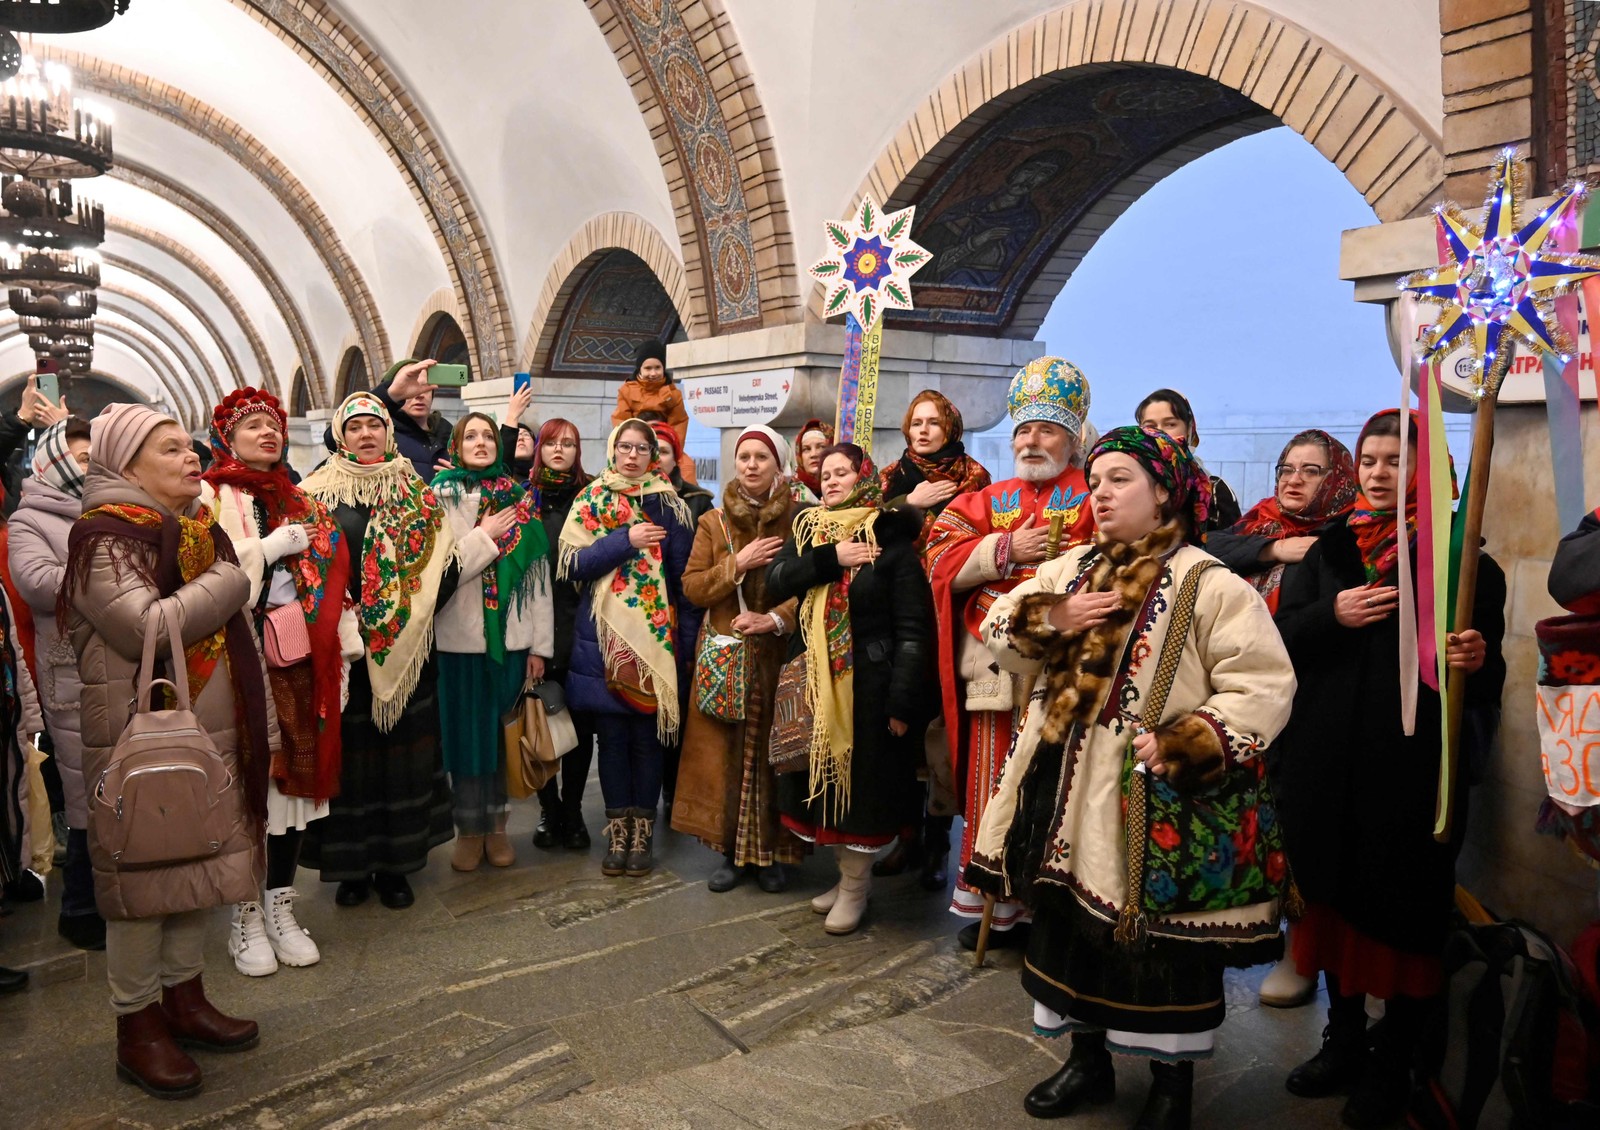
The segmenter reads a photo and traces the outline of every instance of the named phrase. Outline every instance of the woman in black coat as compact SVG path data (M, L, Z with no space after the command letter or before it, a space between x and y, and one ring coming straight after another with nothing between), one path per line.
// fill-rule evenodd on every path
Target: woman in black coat
M1343 1116L1348 1126L1381 1126L1405 1111L1414 1060L1430 1058L1423 1044L1443 982L1441 956L1453 903L1455 845L1433 840L1441 745L1441 695L1418 680L1415 732L1407 737L1402 728L1397 570L1400 551L1414 555L1416 485L1400 483L1401 418L1392 410L1373 417L1363 430L1356 454L1360 493L1350 518L1327 529L1296 569L1285 573L1276 619L1299 678L1293 716L1279 741L1279 766L1274 780L1291 868L1308 907L1294 931L1294 954L1301 974L1325 973L1329 998L1329 1022L1320 1053L1290 1074L1288 1089L1304 1098L1333 1094L1354 1086ZM1468 676L1464 736L1474 733L1473 716L1492 718L1499 705L1506 669L1501 655L1506 591L1504 573L1485 554L1480 560L1472 629L1449 637L1448 664ZM1387 1000L1386 1020L1369 1054L1364 999L1368 994ZM1467 748L1456 783L1457 830L1465 825ZM1408 432L1410 468L1417 467L1414 418Z
M800 629L791 650L807 655L813 734L807 773L780 774L777 796L784 825L808 841L835 847L841 872L841 884L813 901L829 933L846 934L857 929L869 895L873 854L917 818L922 800L915 776L922 759L923 734L934 702L926 692L934 645L932 596L915 544L921 515L909 510L881 511L881 485L870 461L855 444L840 444L825 451L821 468L822 504L797 515L793 534L769 569L766 588L773 603L798 597Z
M534 845L543 849L587 850L592 844L582 816L583 793L592 765L594 749L594 719L588 712L570 709L579 744L562 758L560 777L551 779L538 793L542 813L533 838ZM563 418L550 418L538 431L530 474L538 514L553 548L557 545L576 496L592 479L582 468L580 441L576 425ZM568 579L555 578L553 585L554 654L546 666L545 678L567 688L576 619L581 601L581 585Z

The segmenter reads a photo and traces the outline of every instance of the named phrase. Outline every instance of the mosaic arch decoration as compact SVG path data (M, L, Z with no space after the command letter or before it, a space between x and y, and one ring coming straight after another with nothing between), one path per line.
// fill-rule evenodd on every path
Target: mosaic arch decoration
M1262 112L1249 98L1210 79L1177 70L1119 66L1050 82L1001 114L957 151L911 201L917 208L915 237L933 256L917 278L917 310L888 312L890 326L997 333L1009 325L1021 300L1067 234L1113 186L1168 149L1218 127Z
M514 338L489 241L481 229L464 185L455 174L420 109L399 94L404 88L371 45L321 0L233 0L300 46L323 71L343 87L412 181L414 190L426 206L446 253L446 264L465 303L476 356L475 372L481 380L505 375Z
M611 379L631 376L637 346L650 339L671 342L683 336L677 309L651 267L635 254L622 248L605 251L582 277L563 311L546 371L547 375Z
M712 334L760 327L761 302L749 208L727 123L691 31L673 0L617 0L612 6L638 57L643 61L646 77L663 114L678 159L685 171L702 275L710 290L709 310Z

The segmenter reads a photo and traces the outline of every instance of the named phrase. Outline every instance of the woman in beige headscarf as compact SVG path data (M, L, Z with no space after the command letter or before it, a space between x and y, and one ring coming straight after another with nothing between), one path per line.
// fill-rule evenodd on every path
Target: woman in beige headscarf
M365 657L351 668L348 702L342 716L342 758L339 785L327 816L308 825L301 864L321 871L323 881L338 881L337 905L359 906L375 886L385 907L405 909L415 900L407 876L424 868L428 850L452 838L451 795L442 762L433 639L434 613L454 592L460 571L455 542L438 500L396 448L392 422L383 404L369 393L355 393L337 408L330 426L338 450L300 486L328 508L342 531L351 554L349 591L356 604ZM390 389L420 383L431 361L402 367Z

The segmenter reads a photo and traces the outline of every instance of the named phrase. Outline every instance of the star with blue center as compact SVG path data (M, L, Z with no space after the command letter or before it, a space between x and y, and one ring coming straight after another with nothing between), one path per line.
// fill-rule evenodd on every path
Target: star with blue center
M1472 379L1478 396L1495 394L1506 371L1516 342L1536 352L1568 357L1576 347L1555 317L1553 300L1584 279L1600 274L1600 257L1546 250L1546 243L1567 223L1574 222L1588 186L1577 182L1524 226L1519 226L1519 208L1524 190L1522 167L1509 148L1498 157L1481 224L1471 222L1455 204L1442 205L1434 214L1449 261L1400 279L1399 288L1443 310L1422 341L1422 360L1445 356L1463 342L1473 348Z

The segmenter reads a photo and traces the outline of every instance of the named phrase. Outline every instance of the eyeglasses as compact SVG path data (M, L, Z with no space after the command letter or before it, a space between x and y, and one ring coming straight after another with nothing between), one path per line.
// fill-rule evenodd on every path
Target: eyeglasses
M1309 481L1314 481L1319 479L1327 473L1327 469L1317 465L1303 465L1297 466L1285 464L1280 464L1275 469L1277 479L1282 480L1290 478L1297 474Z
M579 448L579 443L571 439L566 438L562 439L551 440L546 446L560 450L575 450Z
M615 446L616 453L620 455L632 454L637 455L648 455L652 449L650 445L640 443L618 442Z

